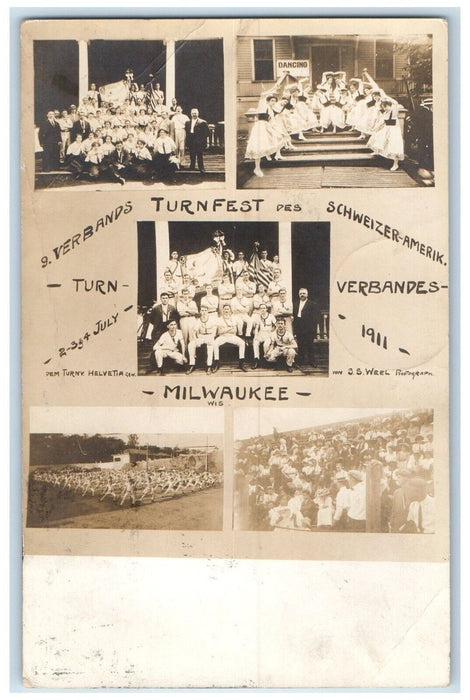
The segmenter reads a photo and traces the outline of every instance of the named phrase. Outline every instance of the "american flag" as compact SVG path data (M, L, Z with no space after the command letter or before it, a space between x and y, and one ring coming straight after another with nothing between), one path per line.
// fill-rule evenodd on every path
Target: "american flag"
M267 287L269 283L273 278L272 273L272 269L264 265L260 259L256 248L253 252L248 265L248 270L252 278L258 283L262 283Z
M149 94L148 98L149 104L151 108L154 112L158 112L159 105L158 100L158 96L157 92L154 88L154 87L151 81L149 87Z

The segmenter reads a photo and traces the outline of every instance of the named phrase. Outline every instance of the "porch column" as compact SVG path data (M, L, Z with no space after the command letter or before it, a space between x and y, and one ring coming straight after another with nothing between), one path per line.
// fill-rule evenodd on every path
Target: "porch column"
M78 40L79 58L79 64L78 79L79 83L78 106L80 106L89 89L89 81L88 58L88 40Z
M156 294L155 298L159 301L159 285L163 279L163 275L164 271L168 265L170 257L169 236L169 229L168 222L157 221L155 225L156 249Z
M279 252L280 264L282 271L282 281L286 288L288 298L294 301L294 296L298 290L292 290L292 272L291 249L291 226L289 222L279 222Z
M166 78L165 83L166 84L165 91L165 101L168 105L175 96L175 40L166 40L166 55L165 74Z

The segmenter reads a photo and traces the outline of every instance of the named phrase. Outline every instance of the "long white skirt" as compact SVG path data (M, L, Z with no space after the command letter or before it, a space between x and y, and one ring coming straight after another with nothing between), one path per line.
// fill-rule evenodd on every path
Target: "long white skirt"
M274 154L283 144L283 139L280 132L271 126L267 121L261 120L254 123L248 140L245 157L247 159L255 159Z
M304 102L298 102L294 109L294 113L299 119L302 126L302 130L308 130L313 128L318 125L318 120L313 110L308 107Z
M322 107L320 111L320 124L325 130L331 123L334 127L343 128L345 125L345 120L344 113L341 107L334 104L330 104L330 105Z
M400 126L397 119L396 125L385 125L373 133L367 144L375 153L389 159L399 158L397 160L404 160L404 146Z
M368 110L365 99L355 102L352 108L348 113L346 121L347 124L359 130L359 125L364 118L365 112Z
M377 123L378 115L378 107L375 105L371 107L366 107L363 114L360 118L356 125L356 127L361 133L371 135Z

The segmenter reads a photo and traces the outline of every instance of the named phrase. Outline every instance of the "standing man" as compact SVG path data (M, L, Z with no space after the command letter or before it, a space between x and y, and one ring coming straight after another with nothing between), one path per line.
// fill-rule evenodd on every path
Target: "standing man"
M59 124L61 131L60 163L64 163L68 147L70 144L70 133L72 129L73 125L72 119L66 110L62 110L60 118L56 119Z
M178 313L175 306L169 304L169 296L167 292L162 292L160 295L160 304L155 304L147 313L147 320L153 325L152 336L152 340L154 343L157 341L167 328L168 323L173 320L178 321L179 319Z
M59 159L61 143L61 128L55 117L54 111L47 112L47 117L43 124L40 126L38 135L40 144L43 149L43 170L48 171L57 170L59 166Z
M78 120L74 122L73 126L71 130L71 139L73 142L76 138L77 134L81 134L83 140L87 139L91 132L90 122L85 118L85 114L83 109L78 109Z
M196 159L198 168L201 173L205 172L203 158L203 153L207 146L209 135L209 128L207 122L199 117L199 110L192 107L190 115L190 120L185 123L186 139L190 155L190 170L196 170Z
M298 358L299 362L306 361L315 367L314 344L314 340L316 336L317 327L321 322L321 313L320 306L314 301L308 300L308 290L305 288L299 288L299 299L294 308L294 333L297 340L298 350Z

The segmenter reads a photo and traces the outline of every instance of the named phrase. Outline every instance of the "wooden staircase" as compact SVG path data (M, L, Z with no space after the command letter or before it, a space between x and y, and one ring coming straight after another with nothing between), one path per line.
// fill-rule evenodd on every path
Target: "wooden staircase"
M367 139L361 139L358 131L351 130L333 133L328 131L322 133L316 132L304 132L305 140L292 139L295 151L282 150L281 154L283 159L277 161L273 160L263 164L263 167L284 167L312 165L320 166L325 165L372 166L377 164L376 156L367 145Z

